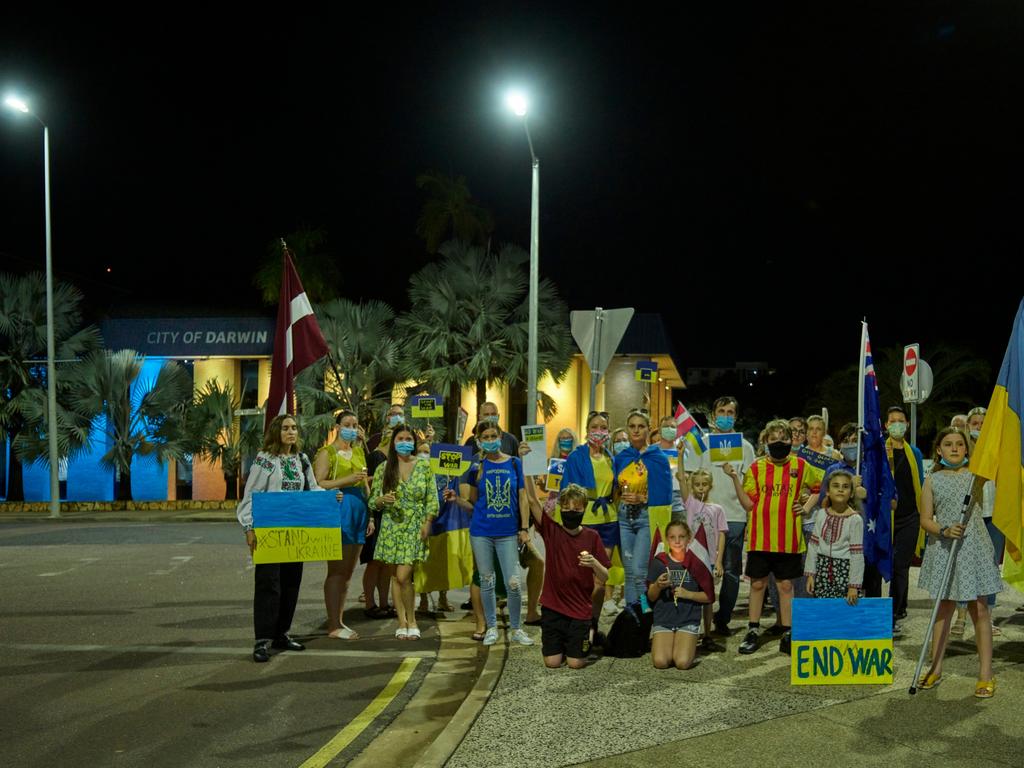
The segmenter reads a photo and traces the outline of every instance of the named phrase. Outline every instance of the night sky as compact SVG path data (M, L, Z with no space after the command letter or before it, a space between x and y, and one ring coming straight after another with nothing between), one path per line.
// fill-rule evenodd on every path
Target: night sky
M414 177L430 169L465 176L475 197L495 213L497 240L529 245L530 160L523 130L501 103L504 86L519 84L532 93L531 129L541 164L541 267L575 309L628 306L665 314L680 365L762 360L816 378L818 370L855 363L861 316L868 316L875 346L913 342L968 344L998 367L1020 296L1024 8L1011 0L982 3L834 3L762 8L717 3L702 13L590 5L554 12L543 4L493 9L479 3L357 16L351 11L225 15L170 6L162 15L25 16L8 9L0 36L0 87L22 93L51 127L55 270L84 290L95 315L142 302L261 310L249 276L270 240L306 224L324 227L345 274L343 296L384 299L402 309L408 275L428 258L413 230L422 200ZM1 269L43 268L41 132L6 110L0 124Z

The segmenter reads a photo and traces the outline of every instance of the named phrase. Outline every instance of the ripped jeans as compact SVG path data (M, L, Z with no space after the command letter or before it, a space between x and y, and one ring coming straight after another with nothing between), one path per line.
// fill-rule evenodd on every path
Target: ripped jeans
M647 506L643 506L637 516L630 519L625 505L620 505L618 516L620 539L620 551L625 573L624 590L624 598L627 605L637 601L646 590L646 581L650 560L651 535L648 510Z
M497 627L497 605L495 587L496 574L494 560L496 554L505 582L509 619L512 630L520 629L522 599L520 587L521 582L518 555L518 536L493 537L471 536L470 541L480 579L481 597L487 628Z

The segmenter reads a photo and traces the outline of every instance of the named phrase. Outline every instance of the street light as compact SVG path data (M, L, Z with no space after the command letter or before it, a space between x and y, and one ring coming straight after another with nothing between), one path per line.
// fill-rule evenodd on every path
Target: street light
M521 117L529 146L532 162L531 229L529 295L528 347L527 415L528 423L532 424L537 422L538 338L538 273L539 251L539 160L535 154L527 120L528 98L520 91L511 91L506 96L506 104L514 114Z
M48 126L39 116L32 112L25 101L14 96L7 96L4 101L5 106L21 113L31 115L43 126L44 154L44 194L45 216L46 280L47 350L47 388L48 392L47 427L50 473L50 517L60 518L59 456L57 434L56 386L53 295L51 220L50 199L50 171Z

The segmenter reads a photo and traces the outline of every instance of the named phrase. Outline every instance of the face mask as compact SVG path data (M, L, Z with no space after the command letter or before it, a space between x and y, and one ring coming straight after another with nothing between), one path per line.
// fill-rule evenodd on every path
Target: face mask
M958 469L968 464L968 458L965 457L963 460L958 463L951 463L942 457L939 462L944 468L954 469Z
M858 445L851 445L849 446L841 446L840 451L845 461L851 464L855 463L858 455Z
M497 414L493 415L489 415L485 416L483 420L489 423L497 424L499 420L499 416Z
M791 452L792 447L791 443L783 441L776 441L768 444L767 447L768 452L772 459L777 460L781 460L787 457Z
M614 443L613 448L615 454L618 454L627 449L630 445L628 441L622 441Z
M358 430L354 428L350 428L342 427L340 430L340 435L342 439L350 443L355 441L358 437Z
M970 433L969 433L972 439L977 440L980 436L980 431L976 430L971 430Z
M404 422L404 418L402 414L397 414L389 417L388 422L391 427L396 427Z
M663 440L668 441L674 441L676 437L676 429L673 427L662 427L660 430L660 435Z
M411 441L399 441L395 443L395 448L398 453L403 456L408 456L412 454L415 448L415 443Z
M887 428L888 434L893 438L899 440L903 438L907 429L907 424L904 422L894 422L889 424Z
M590 442L596 446L603 445L609 438L609 432L606 430L595 430L589 432L588 438Z
M564 453L570 452L573 448L574 440L571 438L564 438L558 440L558 446L560 451Z
M574 530L580 527L584 514L583 512L574 512L567 510L562 510L562 516L563 526L569 530Z
M486 440L481 442L481 448L486 453L495 453L499 451L501 446L501 440Z
M732 430L735 424L735 416L719 415L715 419L715 424L718 430L725 432Z

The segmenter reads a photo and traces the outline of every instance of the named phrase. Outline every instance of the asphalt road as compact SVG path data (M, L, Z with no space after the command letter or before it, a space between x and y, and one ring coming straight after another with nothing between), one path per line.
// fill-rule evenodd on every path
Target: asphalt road
M327 639L323 629L322 563L307 564L292 634L309 642L307 652L278 654L266 665L252 663L252 565L236 524L44 523L0 524L0 677L3 693L0 728L5 744L3 766L300 766L325 746L383 690L406 657L420 658L407 683L392 703L329 764L342 766L365 747L407 702L434 661L440 643L434 622L422 618L423 638L419 643L394 640L394 621L365 621L355 601L360 570L356 573L346 622L364 636L360 641L346 642Z

